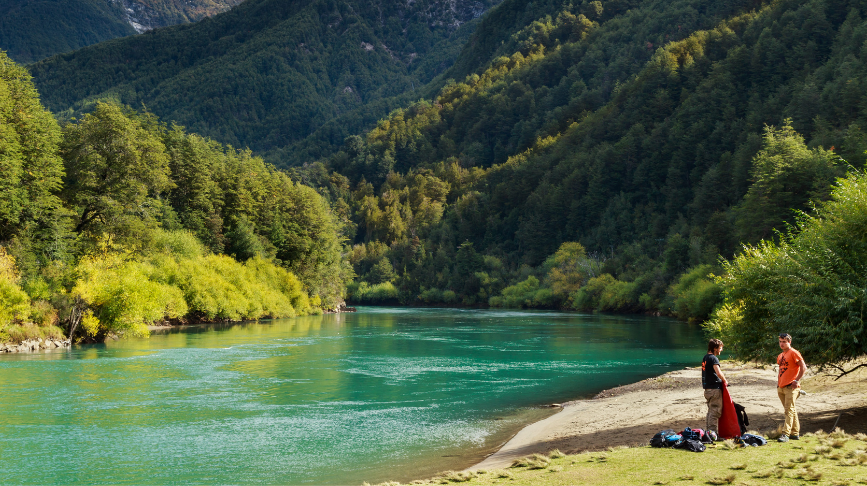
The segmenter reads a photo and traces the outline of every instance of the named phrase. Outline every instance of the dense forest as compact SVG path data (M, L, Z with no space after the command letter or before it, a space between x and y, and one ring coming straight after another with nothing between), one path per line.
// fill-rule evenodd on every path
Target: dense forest
M28 63L111 39L132 35L139 31L176 24L197 21L207 16L226 11L241 0L120 0L116 1L96 0L0 0L0 48L6 51L8 56L17 62Z
M606 18L604 4L567 5L560 13L540 20L510 36L512 54L495 58L485 69L443 87L434 98L396 111L363 137L349 137L339 153L295 171L297 178L318 188L355 223L351 260L359 278L350 290L352 301L499 305L664 313L702 321L722 299L720 284L710 276L721 272L719 257L731 258L745 245L773 238L814 202L828 199L834 180L865 163L862 45L867 35L867 6L859 2L708 2L636 2L632 9ZM723 19L702 30L695 27L718 17Z
M31 62L48 57L59 52L68 52L89 45L113 38L135 34L135 29L124 20L125 14L121 5L99 0L61 0L45 2L10 0L0 1L0 49L6 50L10 57L19 62Z
M195 23L154 30L142 35L110 41L36 63L29 68L48 108L64 117L88 111L96 99L109 99L138 108L143 105L162 119L173 121L192 131L240 147L248 147L259 152L282 148L302 139L333 118L365 106L340 123L344 128L332 136L338 146L346 136L358 132L416 96L415 92L453 62L477 18L496 1L490 0L454 3L437 0L411 2L388 1L364 2L325 0L248 0L226 13Z
M77 309L103 323L100 304L119 278L151 282L164 316L230 317L277 314L262 302L249 313L215 310L220 298L197 299L190 275L242 271L254 282L265 268L296 277L308 304L292 303L295 310L335 305L347 287L349 302L546 308L654 313L707 322L714 333L733 337L767 316L791 323L792 313L765 303L756 314L746 314L754 260L799 247L802 228L827 227L820 212L860 188L867 147L864 88L867 1L730 0L718 3L698 0L504 1L467 28L415 22L434 2L393 23L347 3L279 4L270 0L250 0L230 12L198 24L103 44L30 67L51 108L78 119L44 130L57 146L55 169L46 154L37 173L66 174L38 180L39 193L28 194L27 169L6 181L22 202L9 204L0 236L14 285L29 308ZM119 151L93 156L103 137L128 140L130 161L105 163ZM42 295L80 295L82 304L58 303ZM195 272L178 258L191 259L219 270ZM207 140L168 121L188 124L222 142ZM130 166L115 179L98 170ZM846 347L827 363L858 353ZM52 261L78 269L64 275ZM740 346L750 357L769 352ZM122 104L146 105L149 110L133 111ZM823 309L844 298L832 294ZM347 30L335 37L331 24ZM425 35L412 38L413 24ZM118 266L110 258L136 262ZM226 142L259 151L236 150ZM265 153L271 166L252 153Z
M0 341L63 336L96 339L111 334L146 335L148 324L168 319L202 321L251 319L313 313L338 306L352 273L342 257L341 225L321 196L244 150L237 150L160 122L154 115L100 102L91 113L62 127L40 104L28 72L0 54L0 193Z

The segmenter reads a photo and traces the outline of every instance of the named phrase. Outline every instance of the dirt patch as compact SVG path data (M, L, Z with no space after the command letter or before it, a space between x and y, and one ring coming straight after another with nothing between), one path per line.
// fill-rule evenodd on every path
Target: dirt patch
M556 449L569 453L604 449L612 446L646 444L656 432L668 428L681 430L687 426L705 428L706 405L701 384L699 368L688 368L601 392L591 399L566 402L558 414L526 427L494 454L470 469L494 469L508 466L515 459L534 453L543 453ZM862 369L838 380L821 373L809 373L803 381L803 388L808 394L798 400L801 433L832 429L835 425L851 433L867 432L867 382L867 369ZM723 361L722 368L729 382L729 391L734 401L746 407L750 420L750 429L762 432L773 430L784 421L782 406L776 393L776 367Z

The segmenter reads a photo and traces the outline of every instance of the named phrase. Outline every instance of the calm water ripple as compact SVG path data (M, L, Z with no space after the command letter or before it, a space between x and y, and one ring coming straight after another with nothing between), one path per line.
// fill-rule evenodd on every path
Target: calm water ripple
M215 484L359 484L363 481L404 480L428 476L438 471L466 467L497 446L526 423L551 413L538 405L586 396L610 387L643 379L699 361L704 347L701 329L668 319L545 312L369 308L358 313L230 325L196 326L156 333L149 339L135 339L40 353L0 355L0 475L5 483L30 484Z

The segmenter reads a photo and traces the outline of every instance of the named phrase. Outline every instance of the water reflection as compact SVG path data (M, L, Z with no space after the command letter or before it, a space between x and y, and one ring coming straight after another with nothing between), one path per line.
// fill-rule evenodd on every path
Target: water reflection
M496 446L523 423L550 413L535 406L591 394L604 388L642 379L698 360L703 348L700 329L666 319L537 312L374 308L354 314L315 316L284 320L197 326L155 332L150 339L124 340L58 352L0 356L0 474L12 483L123 482L148 483L189 482L205 483L358 484L363 480L407 479L466 465L485 449Z

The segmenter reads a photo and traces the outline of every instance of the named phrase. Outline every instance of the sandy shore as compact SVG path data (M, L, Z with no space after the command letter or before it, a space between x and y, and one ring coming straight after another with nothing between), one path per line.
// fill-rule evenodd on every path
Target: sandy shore
M699 368L688 368L632 384L604 391L592 399L574 401L563 404L560 413L526 427L496 452L469 470L507 468L515 459L535 453L543 453L556 449L568 453L604 449L610 446L647 444L652 435L663 429L681 430L687 426L705 428L706 407L701 385ZM831 430L835 424L849 432L867 432L867 373L863 369L838 380L823 374L808 374L803 381L803 389L809 393L798 401L798 407L802 433L823 429ZM783 410L776 393L776 369L771 366L739 365L723 362L723 370L730 384L729 391L734 401L746 407L751 430L766 431L776 429L783 421Z

